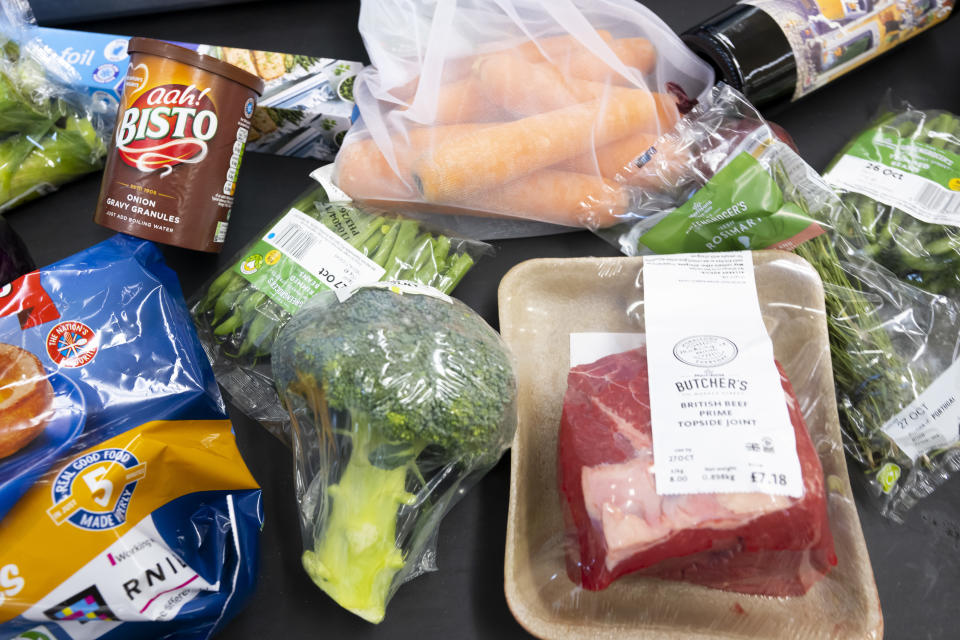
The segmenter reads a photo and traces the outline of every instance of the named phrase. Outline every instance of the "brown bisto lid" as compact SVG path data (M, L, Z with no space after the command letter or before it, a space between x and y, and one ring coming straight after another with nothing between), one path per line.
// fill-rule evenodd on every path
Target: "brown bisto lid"
M226 78L247 87L261 95L264 88L264 81L257 76L247 72L236 66L216 58L198 53L192 50L159 40L141 37L134 37L129 40L127 49L128 53L139 52L169 58L204 70Z

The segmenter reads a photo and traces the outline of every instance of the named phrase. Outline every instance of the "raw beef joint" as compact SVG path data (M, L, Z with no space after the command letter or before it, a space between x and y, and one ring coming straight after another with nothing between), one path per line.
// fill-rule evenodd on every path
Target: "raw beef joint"
M801 499L760 493L728 493L661 496L655 490L646 352L642 347L570 369L558 443L559 483L570 535L568 569L571 579L590 590L602 590L618 577L634 572L745 593L777 596L802 595L837 563L827 516L823 472L788 379L780 368L781 380L796 441L804 484Z

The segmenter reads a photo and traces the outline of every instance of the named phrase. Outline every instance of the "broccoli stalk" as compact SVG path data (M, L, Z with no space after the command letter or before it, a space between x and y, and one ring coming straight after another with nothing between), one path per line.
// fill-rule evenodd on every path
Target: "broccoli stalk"
M324 536L315 551L307 550L301 559L309 576L341 606L370 622L379 623L384 617L386 604L395 575L404 565L404 554L396 547L397 511L403 505L412 505L416 496L405 490L408 466L384 469L374 465L370 460L384 440L367 418L359 418L354 412L352 438L353 448L349 462L338 483L329 487L328 494L333 502Z
M371 622L382 621L387 601L405 574L405 566L419 558L446 509L457 499L463 477L492 467L508 444L515 428L515 381L509 356L497 333L461 302L376 288L361 288L341 304L330 292L318 295L291 319L278 337L273 354L273 376L291 417L298 460L324 460L297 474L308 479L320 473L332 483L323 493L322 483L310 484L315 493L302 500L305 520L314 523L302 561L311 579L340 605Z

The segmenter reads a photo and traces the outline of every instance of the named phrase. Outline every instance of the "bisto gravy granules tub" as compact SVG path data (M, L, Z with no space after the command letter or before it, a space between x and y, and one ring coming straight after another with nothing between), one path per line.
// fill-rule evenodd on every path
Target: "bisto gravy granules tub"
M263 92L263 80L228 63L161 41L136 37L129 41L130 62L94 221L106 227L149 240L201 251L220 252L225 238L241 160L257 96Z

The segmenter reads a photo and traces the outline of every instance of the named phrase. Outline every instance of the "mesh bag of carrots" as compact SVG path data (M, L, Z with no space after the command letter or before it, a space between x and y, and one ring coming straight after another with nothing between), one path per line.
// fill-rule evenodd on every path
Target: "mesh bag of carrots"
M330 201L322 184L315 185L295 201L253 238L191 301L191 312L200 337L220 385L234 404L285 442L290 442L289 417L278 396L271 369L272 354L278 334L296 311L322 292L347 292L356 286L379 281L401 280L427 286L444 294L452 292L480 256L490 251L489 245L444 233L423 222L348 201Z
M812 264L823 281L838 406L847 453L859 463L864 479L884 515L900 522L911 507L960 469L960 403L956 402L960 381L960 300L926 290L877 248L861 210L858 216L779 136L741 94L721 84L631 166L632 178L647 185L630 214L621 217L619 224L596 232L629 255L771 249L792 250ZM892 231L903 244L921 231L904 228ZM945 261L938 273L949 276L949 262Z
M414 3L398 0L363 0L359 25L372 64L357 75L354 92L360 118L347 136L337 158L334 179L354 200L442 214L475 214L547 222L573 227L606 227L631 207L634 188L617 179L621 169L674 123L713 82L713 74L654 13L632 0L469 0Z

